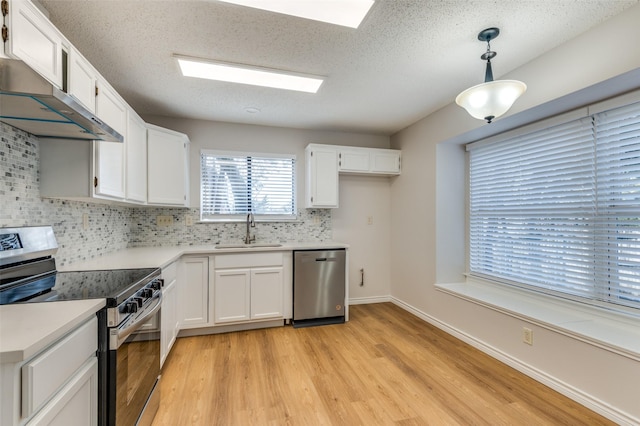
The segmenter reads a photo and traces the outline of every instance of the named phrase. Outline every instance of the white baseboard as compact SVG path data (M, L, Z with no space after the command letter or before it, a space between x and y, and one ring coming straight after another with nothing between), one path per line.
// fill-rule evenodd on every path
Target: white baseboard
M389 301L432 325L465 342L494 358L502 362L571 399L618 424L632 426L640 424L640 419L631 416L600 400L577 389L569 384L527 364L516 358L462 331L447 324L390 295Z
M369 304L378 303L390 302L391 300L391 296L370 296L372 297L350 298L349 301L349 305Z

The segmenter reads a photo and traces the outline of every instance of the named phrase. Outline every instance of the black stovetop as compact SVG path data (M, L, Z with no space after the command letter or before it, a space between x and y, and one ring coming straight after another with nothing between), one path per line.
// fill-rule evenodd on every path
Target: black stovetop
M151 275L159 275L159 269L149 268L143 269L102 270L92 271L62 272L57 272L55 286L51 289L58 294L58 300L71 300L101 298L106 298L108 305L120 303L130 296L130 295L143 285L139 282L145 283L151 280L147 278Z
M24 301L29 303L40 302L78 300L102 298L106 299L106 307L114 307L121 303L152 279L160 277L160 268L144 268L142 269L102 270L89 271L57 272L41 281L48 281L47 286L51 289L37 296Z

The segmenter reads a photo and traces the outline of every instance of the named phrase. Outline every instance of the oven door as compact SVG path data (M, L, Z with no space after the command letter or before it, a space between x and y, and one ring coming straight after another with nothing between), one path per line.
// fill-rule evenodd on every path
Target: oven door
M110 330L110 338L108 386L108 426L119 426L146 425L151 423L159 406L160 352L160 338L161 292L149 305L134 318L119 327Z

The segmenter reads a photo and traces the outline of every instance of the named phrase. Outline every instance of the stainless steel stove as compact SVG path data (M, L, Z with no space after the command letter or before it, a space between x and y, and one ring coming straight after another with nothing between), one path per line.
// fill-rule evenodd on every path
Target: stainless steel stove
M61 272L56 271L54 255L57 250L57 243L51 226L38 227L0 228L0 304L51 302L101 298L106 300L106 307L97 313L99 326L98 358L99 378L98 407L99 425L147 425L151 423L159 405L160 357L160 322L162 295L162 282L159 268Z

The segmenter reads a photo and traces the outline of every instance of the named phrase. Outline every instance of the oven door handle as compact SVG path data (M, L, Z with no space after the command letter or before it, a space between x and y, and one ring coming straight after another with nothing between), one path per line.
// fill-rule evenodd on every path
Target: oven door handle
M137 317L133 323L122 329L112 329L110 337L110 349L113 350L118 349L123 342L134 332L141 328L148 320L160 310L162 301L162 293L158 291L157 295L152 298L152 304L146 307L141 316Z

